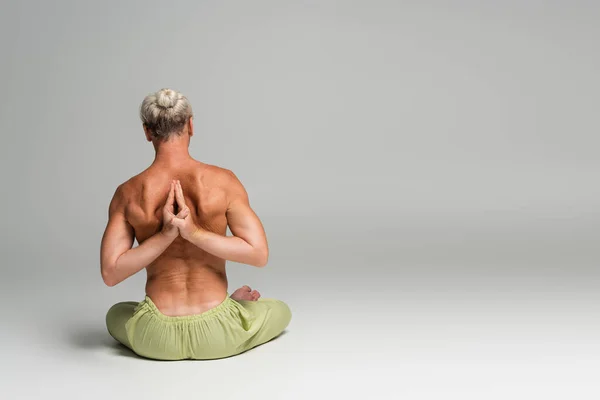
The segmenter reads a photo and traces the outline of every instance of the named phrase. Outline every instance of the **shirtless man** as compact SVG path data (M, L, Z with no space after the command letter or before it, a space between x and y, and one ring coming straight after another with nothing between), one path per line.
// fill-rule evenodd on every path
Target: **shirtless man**
M147 169L120 185L116 190L109 207L109 219L101 242L101 275L106 285L113 286L144 269L148 272L144 300L118 303L111 307L106 317L108 331L115 339L143 357L166 360L222 358L238 354L266 342L279 335L288 326L292 314L286 303L276 299L260 298L260 293L245 285L229 295L226 271L226 260L264 268L268 259L268 245L262 223L250 206L246 190L232 171L197 161L188 152L190 140L194 133L192 109L186 97L174 90L163 89L146 97L139 110L147 140L153 143L156 153L154 161ZM225 236L228 225L234 236ZM135 237L140 245L132 249Z

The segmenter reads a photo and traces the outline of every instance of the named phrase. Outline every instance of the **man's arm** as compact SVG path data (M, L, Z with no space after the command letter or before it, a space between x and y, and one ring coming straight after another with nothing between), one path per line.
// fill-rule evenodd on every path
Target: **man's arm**
M134 237L133 227L128 223L125 217L125 200L123 192L123 185L119 185L109 206L109 220L102 239L101 248L101 274L106 285L113 286L119 283L143 269L155 260L173 241L178 235L165 234L161 231L146 240L139 246L132 248Z
M259 267L267 265L269 252L266 235L261 221L250 206L247 192L235 174L228 170L228 181L226 186L228 205L226 216L229 227L234 236L224 236L199 228L195 229L186 239L205 251L223 259ZM175 194L183 201L183 194L181 190Z

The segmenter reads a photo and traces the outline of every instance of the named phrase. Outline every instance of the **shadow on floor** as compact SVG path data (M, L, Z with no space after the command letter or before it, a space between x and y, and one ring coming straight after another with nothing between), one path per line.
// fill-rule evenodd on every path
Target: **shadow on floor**
M117 341L105 330L88 328L84 329L79 328L70 331L69 340L71 345L85 351L90 351L100 349L106 349L110 350L115 354L140 359L159 362L169 361L167 360L156 360L140 356L135 353L130 349ZM286 329L282 333L266 342L238 354L220 359L225 359L235 357L254 350L266 344L277 340L286 334ZM213 361L217 359L211 360L172 360L175 361Z
M106 330L88 328L84 329L72 330L69 334L69 338L70 344L79 349L86 350L106 349L111 350L116 354L136 358L141 358L135 354L135 353L125 346L115 340Z

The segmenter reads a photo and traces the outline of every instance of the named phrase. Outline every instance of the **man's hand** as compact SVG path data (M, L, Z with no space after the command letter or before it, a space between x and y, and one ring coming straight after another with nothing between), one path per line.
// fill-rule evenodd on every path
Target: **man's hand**
M161 233L170 238L175 239L180 234L185 237L181 232L181 225L180 221L191 220L189 217L190 209L186 207L184 202L180 202L178 195L177 200L179 207L179 211L177 215L174 214L174 208L177 186L181 192L181 197L183 200L183 194L179 182L171 181L169 194L163 210L163 227Z
M177 180L171 185L174 189L176 201L180 210L176 218L170 220L170 224L178 229L181 236L188 241L193 236L195 232L201 230L194 222L190 214L190 210L185 203L185 201L182 188L179 180Z

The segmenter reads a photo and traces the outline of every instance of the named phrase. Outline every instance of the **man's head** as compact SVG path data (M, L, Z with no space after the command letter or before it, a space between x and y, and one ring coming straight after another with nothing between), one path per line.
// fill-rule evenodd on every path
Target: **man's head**
M186 132L191 136L193 135L193 127L192 120L193 114L191 106L187 98L179 92L168 88L164 88L155 93L152 93L146 96L143 101L140 108L140 117L143 123L144 130L148 141L158 140L159 141L167 141L175 136L180 136Z

